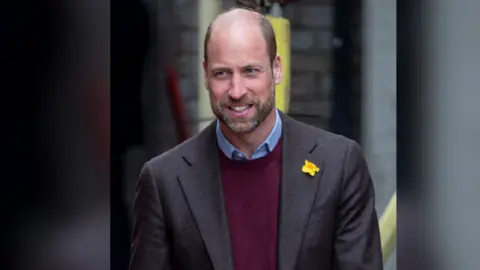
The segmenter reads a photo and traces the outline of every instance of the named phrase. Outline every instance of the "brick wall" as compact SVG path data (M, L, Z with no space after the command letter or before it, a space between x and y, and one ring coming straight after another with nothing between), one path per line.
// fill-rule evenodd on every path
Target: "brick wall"
M328 121L330 117L331 105L329 98L332 86L331 40L332 38L333 8L330 0L303 0L284 8L284 17L290 20L291 26L292 54L291 61L292 73L290 114L301 121L320 127L328 128ZM189 117L189 123L193 132L196 124L197 106L197 60L197 39L198 35L197 20L197 0L176 0L174 10L179 42L180 45L177 50L178 68L181 73L181 79L180 83ZM230 7L232 1L225 0L223 7Z
M331 115L331 109L330 94L332 87L332 63L331 58L332 54L333 18L333 7L330 1L322 0L304 0L297 3L292 4L284 8L284 17L290 20L291 28L291 59L292 63L291 101L289 114L302 121L320 127L328 128L328 121Z
M174 0L174 11L177 31L178 46L176 54L178 60L177 63L177 68L180 74L180 86L185 103L185 107L187 111L188 118L191 134L196 133L197 98L198 94L197 83L197 68L199 59L197 50L198 44L198 19L197 2L200 0Z

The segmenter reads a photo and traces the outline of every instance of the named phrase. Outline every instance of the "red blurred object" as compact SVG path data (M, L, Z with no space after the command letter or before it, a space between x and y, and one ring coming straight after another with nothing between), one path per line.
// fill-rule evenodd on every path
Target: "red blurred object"
M181 91L179 86L177 73L170 64L167 68L167 81L168 89L170 94L172 107L176 125L177 133L179 137L180 142L182 142L187 139L188 139L189 135L187 123L187 119L182 96Z
M110 85L110 81L102 78L94 78L92 79L85 79L84 82L91 82L85 84L85 103L86 112L85 123L91 131L91 137L95 145L95 149L100 151L101 156L104 158L108 158L110 154L110 103L110 97L109 93Z

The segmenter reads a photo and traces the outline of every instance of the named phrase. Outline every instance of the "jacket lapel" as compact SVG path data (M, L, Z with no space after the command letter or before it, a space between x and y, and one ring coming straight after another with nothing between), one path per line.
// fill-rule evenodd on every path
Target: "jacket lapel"
M289 270L294 269L301 246L310 213L317 191L318 185L323 169L324 159L317 154L314 159L312 153L319 150L322 146L320 139L311 137L314 132L310 132L309 127L296 121L289 117L282 114L283 129L282 140L283 144L282 147L283 151L281 193L280 198L279 221L278 252L279 270ZM320 167L320 171L313 176L304 173L301 171L306 159Z
M181 173L179 177L179 181L183 190L212 262L215 269L220 269L233 270L233 264L227 218L223 196L217 146L215 134L215 121L201 132L195 140L190 141L193 146L189 147L189 153L184 153L183 157L185 164L185 168Z

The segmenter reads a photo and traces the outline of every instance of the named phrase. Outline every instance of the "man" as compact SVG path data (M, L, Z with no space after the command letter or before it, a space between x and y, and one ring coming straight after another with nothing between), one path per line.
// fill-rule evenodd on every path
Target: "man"
M280 83L282 75L281 60L276 53L275 37L270 23L259 13L243 9L234 9L218 16L207 31L205 42L204 74L213 112L219 118L197 135L171 150L145 163L139 178L135 208L133 251L130 265L132 270L174 269L279 270L307 269L372 270L382 269L381 252L377 217L374 207L374 190L364 157L358 144L344 137L332 134L296 121L275 109L275 85Z

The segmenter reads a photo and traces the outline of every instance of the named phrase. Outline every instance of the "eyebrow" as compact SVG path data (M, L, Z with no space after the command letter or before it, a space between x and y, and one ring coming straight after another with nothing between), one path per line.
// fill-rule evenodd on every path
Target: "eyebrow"
M264 68L260 63L248 63L240 66L241 69L252 67L256 67L261 69L265 69ZM224 65L217 65L213 64L211 70L231 70L232 68L228 66Z

